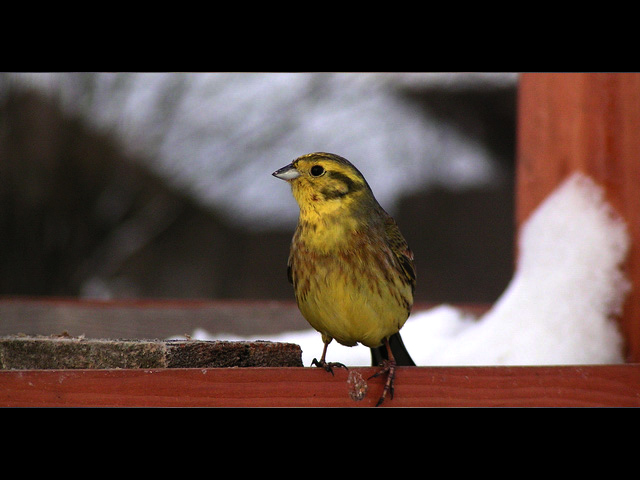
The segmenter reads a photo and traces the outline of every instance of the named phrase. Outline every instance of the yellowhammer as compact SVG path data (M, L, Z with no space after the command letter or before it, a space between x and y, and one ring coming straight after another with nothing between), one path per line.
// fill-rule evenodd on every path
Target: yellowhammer
M324 346L320 361L314 359L312 363L332 373L332 367L344 367L341 363L325 361L327 347L333 339L346 346L353 346L359 343L371 348L373 365L381 364L383 368L375 376L387 372L387 381L378 405L383 402L388 392L392 398L396 365L415 365L402 343L399 331L408 318L412 306L416 277L413 255L394 220L378 203L364 177L348 160L334 154L320 152L304 155L272 174L276 177L291 183L292 192L300 208L298 224L293 237L288 262L288 277L294 288L295 297L300 311L313 328L321 333Z

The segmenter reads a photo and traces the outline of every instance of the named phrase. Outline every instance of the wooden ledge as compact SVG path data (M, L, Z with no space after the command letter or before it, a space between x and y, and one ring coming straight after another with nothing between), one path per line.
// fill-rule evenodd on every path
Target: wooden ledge
M14 370L0 371L0 406L9 407L314 407L372 407L382 392L383 377L367 380L368 390L363 400L352 400L353 383L349 381L349 374L368 378L378 370L372 367L357 367L348 370L337 369L334 376L318 368L300 367L277 368L131 369L83 370ZM394 399L386 401L382 407L640 407L640 364L613 365L508 367L399 367L397 373Z

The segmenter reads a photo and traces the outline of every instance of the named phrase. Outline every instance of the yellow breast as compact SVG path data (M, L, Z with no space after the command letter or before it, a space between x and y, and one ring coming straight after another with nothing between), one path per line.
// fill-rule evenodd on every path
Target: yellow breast
M316 231L294 237L296 248L292 250L291 264L297 303L302 314L312 326L326 337L336 339L339 343L350 346L361 343L369 347L379 346L384 338L397 332L404 324L408 316L412 301L411 287L394 275L392 252L366 241L366 236L349 234L350 244L327 251L325 243L319 241L325 233ZM317 242L322 243L323 249L315 249Z

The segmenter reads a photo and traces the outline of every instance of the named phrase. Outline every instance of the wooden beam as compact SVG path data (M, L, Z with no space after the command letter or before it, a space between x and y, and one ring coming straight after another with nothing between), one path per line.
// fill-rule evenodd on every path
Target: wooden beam
M382 391L384 378L368 379L368 392L364 399L357 401L350 398L348 376L353 371L366 379L379 369L371 367L336 369L335 377L321 369L306 367L281 368L150 369L74 370L17 370L0 372L0 406L7 407L368 407L374 406ZM383 407L640 407L640 364L614 365L521 367L398 367L394 399L386 400Z
M181 335L193 333L195 329L204 329L211 333L223 332L240 335L268 335L285 331L306 329L310 327L301 315L294 301L224 300L140 299L96 300L72 298L28 297L0 297L0 336L21 333L29 335L56 335L65 331L72 336L84 336L88 338L174 338Z
M640 362L640 109L640 73L528 73L520 76L518 107L518 121L516 221L519 227L537 206L572 172L581 171L590 176L605 189L608 201L626 221L632 244L625 270L633 285L619 322L627 344L627 359L631 362Z
M288 331L309 330L310 326L300 313L295 301L197 299L183 300L163 299L139 299L95 300L71 298L32 297L28 298L0 297L0 337L17 334L36 335L58 335L64 332L75 337L82 336L93 339L136 339L175 338L201 329L213 335L220 333L231 334L257 339ZM491 305L479 304L458 304L454 307L478 316L486 312ZM417 312L435 307L438 304L417 302L412 311Z

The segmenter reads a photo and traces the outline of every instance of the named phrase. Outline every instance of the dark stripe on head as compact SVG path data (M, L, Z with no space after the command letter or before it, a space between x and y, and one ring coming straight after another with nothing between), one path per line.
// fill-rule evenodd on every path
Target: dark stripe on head
M334 199L339 198L344 196L358 191L363 188L363 184L355 182L350 178L348 176L336 171L327 171L327 176L328 176L343 183L347 188L338 190L326 189L321 190L321 193L324 195L325 199Z

